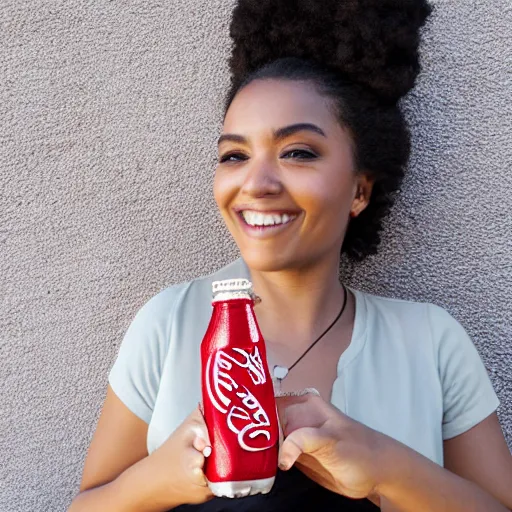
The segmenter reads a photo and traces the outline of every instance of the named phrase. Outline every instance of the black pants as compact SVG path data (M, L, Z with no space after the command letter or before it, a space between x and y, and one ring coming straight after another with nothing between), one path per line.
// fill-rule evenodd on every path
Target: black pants
M289 471L283 472L279 470L272 491L265 495L258 495L235 499L223 498L215 498L208 502L200 505L185 505L174 508L172 512L295 512L299 511L328 512L376 512L381 509L368 500L353 500L330 491L324 488L304 475L298 468L292 467Z

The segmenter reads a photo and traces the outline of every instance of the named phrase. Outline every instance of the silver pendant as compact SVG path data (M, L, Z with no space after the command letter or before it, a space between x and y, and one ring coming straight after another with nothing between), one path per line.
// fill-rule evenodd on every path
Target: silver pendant
M282 380L286 377L289 371L288 368L279 365L275 365L273 368L273 372L272 377L274 388L275 393L280 393L281 391L281 384Z
M288 368L279 365L275 365L273 368L273 375L275 379L282 380L286 377L289 371Z

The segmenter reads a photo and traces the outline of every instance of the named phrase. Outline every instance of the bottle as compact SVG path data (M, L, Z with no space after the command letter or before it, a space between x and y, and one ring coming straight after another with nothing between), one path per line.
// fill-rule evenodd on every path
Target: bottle
M277 469L279 431L273 385L267 363L265 344L254 313L254 296L251 282L246 279L231 279L212 282L213 300L213 312L201 346L201 374L204 418L208 429L212 448L210 456L205 459L204 473L213 494L220 497L241 497L270 491L274 482Z

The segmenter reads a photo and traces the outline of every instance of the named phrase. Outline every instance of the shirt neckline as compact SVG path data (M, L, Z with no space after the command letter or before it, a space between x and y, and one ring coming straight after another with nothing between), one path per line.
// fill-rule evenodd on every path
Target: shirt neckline
M355 308L354 323L350 343L340 356L337 367L337 376L339 377L343 368L349 365L359 354L364 346L366 341L367 307L366 300L363 292L346 285L344 286L353 293L355 298Z
M354 324L350 342L339 358L337 366L337 378L341 375L342 369L349 365L359 354L364 346L366 341L366 330L368 310L365 294L362 292L349 286L345 285L354 295L355 299L355 307ZM231 270L231 265L236 266L240 265L244 272L246 277L250 279L250 272L243 258L239 257L236 261L227 266Z

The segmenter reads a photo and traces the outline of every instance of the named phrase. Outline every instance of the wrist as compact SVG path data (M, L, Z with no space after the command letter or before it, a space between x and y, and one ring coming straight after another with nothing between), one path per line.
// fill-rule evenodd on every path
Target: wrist
M377 451L377 460L374 467L378 468L375 478L375 493L382 498L388 498L394 494L393 491L394 487L399 485L403 477L403 475L412 471L410 455L410 449L401 443L387 436L383 435Z

